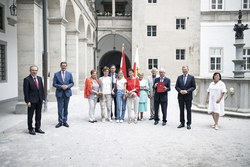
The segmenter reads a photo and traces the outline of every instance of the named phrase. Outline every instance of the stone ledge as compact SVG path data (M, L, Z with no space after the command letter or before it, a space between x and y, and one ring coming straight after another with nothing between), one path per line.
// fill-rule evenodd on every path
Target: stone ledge
M250 113L239 113L227 111L225 111L225 116L235 117L240 118L246 118L250 119ZM208 114L207 109L203 109L194 107L192 107L191 111L194 112L202 113L206 113L207 115L207 112Z

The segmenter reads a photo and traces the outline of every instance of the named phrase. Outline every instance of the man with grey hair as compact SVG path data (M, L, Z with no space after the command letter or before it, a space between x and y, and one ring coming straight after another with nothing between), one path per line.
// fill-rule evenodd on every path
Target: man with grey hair
M178 92L178 99L180 111L180 120L181 124L176 128L180 128L185 127L184 107L185 106L186 106L187 114L187 129L190 130L191 128L191 112L192 100L193 98L192 93L196 88L196 86L194 76L188 74L189 69L188 66L183 66L182 69L183 74L178 77L177 79L175 88Z
M153 88L155 81L156 78L160 76L156 74L158 73L157 68L153 67L155 68L152 68L151 73L152 75L148 77L149 93L148 97L150 100L150 116L149 120L153 120L154 118L154 100L155 90Z
M168 97L168 93L171 89L171 83L170 79L165 76L165 69L162 68L159 72L160 73L160 77L156 78L155 81L154 87L155 91L155 96L154 100L155 112L154 118L155 122L154 125L157 125L159 121L158 113L159 109L159 105L161 105L162 112L163 116L163 119L162 126L165 126L167 121L167 115Z
M27 105L28 109L28 129L30 134L32 135L36 135L36 132L42 134L46 132L44 132L40 129L41 125L41 114L42 104L44 104L45 100L43 84L42 79L41 77L37 76L38 71L38 67L36 65L32 65L31 67L30 65L30 75L25 78L24 79L23 85L24 99ZM34 129L32 126L34 112L35 110L35 132Z

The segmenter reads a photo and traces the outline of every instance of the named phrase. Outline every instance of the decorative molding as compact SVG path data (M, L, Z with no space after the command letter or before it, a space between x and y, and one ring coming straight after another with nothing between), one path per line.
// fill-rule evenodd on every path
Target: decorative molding
M82 42L87 42L88 40L88 38L79 38L79 41Z
M69 35L77 35L81 33L80 31L75 29L76 30L66 30L66 34Z
M17 22L18 21L12 18L8 17L7 18L8 24L12 26L16 26L15 25Z
M42 8L42 0L18 0L16 1L17 5L20 4L34 4L41 8Z
M62 17L57 18L55 17L50 17L46 19L49 21L49 24L61 24L65 26L68 22L67 20Z

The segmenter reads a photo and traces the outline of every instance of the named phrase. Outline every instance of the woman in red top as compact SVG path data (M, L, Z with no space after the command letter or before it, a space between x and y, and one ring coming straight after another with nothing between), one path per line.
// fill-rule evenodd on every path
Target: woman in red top
M129 74L129 78L127 78L127 86L126 91L127 95L127 99L128 117L128 123L131 123L132 121L131 111L132 109L132 104L134 104L134 122L136 125L137 121L138 110L139 100L139 94L140 86L139 79L136 77L134 77L134 70L132 69L130 69L128 70Z

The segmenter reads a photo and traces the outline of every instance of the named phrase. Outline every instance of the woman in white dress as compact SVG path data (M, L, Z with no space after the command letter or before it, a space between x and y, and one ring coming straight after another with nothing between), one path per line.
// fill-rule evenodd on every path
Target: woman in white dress
M225 84L221 81L221 74L217 72L213 74L213 82L211 82L207 90L207 97L206 101L208 104L208 112L210 115L211 113L214 120L214 124L215 125L211 126L217 130L219 129L218 124L219 116L223 116L225 114L224 111L224 94L227 92Z

